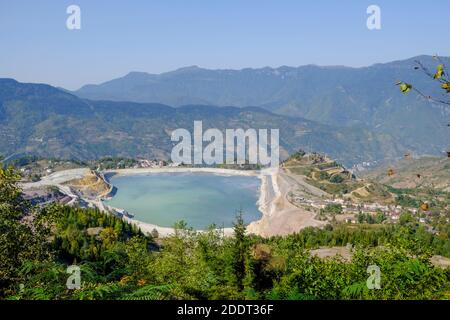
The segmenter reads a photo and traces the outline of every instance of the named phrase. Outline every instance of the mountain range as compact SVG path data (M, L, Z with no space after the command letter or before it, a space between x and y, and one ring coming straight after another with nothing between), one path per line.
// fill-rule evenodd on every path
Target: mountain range
M161 103L176 106L195 104L244 107L249 106L257 106L278 114L294 117L298 117L334 126L359 126L372 130L376 133L389 135L401 143L404 147L420 154L440 154L449 146L449 131L446 127L450 113L450 107L435 104L415 94L401 95L395 83L399 81L407 81L428 94L440 97L442 93L438 85L420 70L414 70L417 60L434 72L438 62L430 56L418 56L409 59L359 68L336 66L324 67L312 65L297 67L290 67L232 70L213 70L203 69L195 66L157 75L140 72L132 72L123 77L97 85L87 85L74 92L77 96L90 99Z
M133 72L124 77L98 85L90 85L73 92L43 84L20 83L13 79L0 79L0 154L9 157L25 154L83 160L109 156L167 158L174 144L170 139L171 131L180 127L192 131L194 120L202 120L204 129L251 128L280 129L281 156L285 157L300 148L325 153L348 166L364 162L383 161L401 158L405 153L441 155L449 146L449 132L447 126L450 107L431 103L413 93L402 95L394 84L399 80L410 82L429 93L439 94L435 84L422 73L412 70L416 59L431 67L435 64L431 57L422 57L361 68L308 66L234 70L212 70L190 67L158 75Z
M69 159L92 159L108 156L119 156L157 158L168 158L174 144L170 139L171 132L179 127L193 131L194 120L202 120L204 129L217 128L221 130L241 128L245 129L254 128L280 129L281 156L285 157L299 148L307 148L329 154L349 165L363 161L373 161L381 159L387 155L396 156L405 149L390 136L376 134L363 128L341 127L326 125L297 117L282 116L257 107L222 107L199 105L189 105L176 108L161 104L86 100L46 84L24 84L11 79L0 79L0 153L7 157L28 154Z

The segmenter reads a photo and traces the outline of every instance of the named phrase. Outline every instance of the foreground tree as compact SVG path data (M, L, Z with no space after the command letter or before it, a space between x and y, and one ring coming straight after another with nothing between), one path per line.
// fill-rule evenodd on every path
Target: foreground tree
M234 238L232 259L234 272L236 279L236 284L239 291L242 291L244 287L244 282L246 274L246 268L247 260L249 256L249 243L246 234L246 227L243 218L242 211L239 211L237 215L233 230L234 230Z
M14 169L10 168L4 169L0 168L0 296L3 296L13 285L18 286L19 272L21 268L26 261L45 261L51 257L50 243L49 239L51 224L49 218L51 215L51 210L38 210L30 206L28 202L23 199L18 184L20 177Z

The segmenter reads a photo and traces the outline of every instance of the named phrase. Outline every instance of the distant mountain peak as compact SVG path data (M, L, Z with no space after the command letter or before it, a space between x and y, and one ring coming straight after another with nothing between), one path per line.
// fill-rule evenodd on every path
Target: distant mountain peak
M128 73L125 77L134 76L149 75L149 73L140 71L132 71Z
M0 78L0 83L4 83L2 84L9 83L13 83L17 84L18 82L17 80L10 78Z
M163 73L160 75L168 74L173 75L178 74L189 73L199 71L208 70L206 69L200 68L200 67L196 65L191 65L193 66L188 66L176 69L176 70Z
M176 71L189 71L201 69L199 66L195 65L190 65L192 66L188 66L177 69Z
M137 81L144 80L147 78L152 76L152 74L145 72L135 71L131 71L123 77L121 78L123 79ZM113 79L112 81L114 81Z

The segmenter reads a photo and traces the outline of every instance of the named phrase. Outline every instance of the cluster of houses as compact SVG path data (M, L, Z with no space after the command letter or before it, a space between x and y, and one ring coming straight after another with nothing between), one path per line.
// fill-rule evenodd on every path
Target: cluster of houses
M32 168L28 167L24 167L20 169L20 173L21 172L23 176L27 176L33 173ZM44 169L43 167L43 172L47 173L45 174L50 174L54 172L50 167L45 167Z
M291 200L296 204L314 208L319 210L324 208L328 205L336 205L338 204L342 206L342 213L345 215L355 215L361 213L374 215L381 211L392 223L396 223L399 219L402 212L406 209L415 215L419 210L416 208L404 208L398 205L384 205L377 203L354 204L354 203L340 199L323 199L317 200L302 198L304 197L294 196ZM349 223L357 223L356 218L346 218L345 221ZM419 217L419 222L425 223L427 218ZM432 212L425 211L425 215L430 215Z
M365 171L369 168L371 167L375 167L376 166L378 162L376 161L372 161L374 162L363 162L352 166L351 171L360 172Z
M48 175L49 175L55 172L55 168L59 166L70 165L71 163L70 161L62 160L49 160L46 166L42 167L37 166L33 163L24 166L19 169L23 177L30 176L31 174Z
M176 167L180 165L181 164L173 163L169 163L163 160L156 160L140 159L138 163L135 167L136 168L153 168L172 167Z

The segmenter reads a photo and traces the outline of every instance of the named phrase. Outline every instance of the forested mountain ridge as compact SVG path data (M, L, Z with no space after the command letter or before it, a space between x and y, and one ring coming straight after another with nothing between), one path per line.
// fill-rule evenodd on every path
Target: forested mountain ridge
M117 156L159 158L167 158L170 154L173 144L170 140L171 131L178 128L185 128L192 132L194 120L203 120L203 130L210 128L226 129L247 128L280 129L280 144L282 148L282 157L300 148L308 148L328 154L347 165L368 161L399 157L408 149L388 134L377 134L363 127L344 127L325 125L298 117L289 117L278 115L257 107L248 107L244 108L191 105L175 108L160 104L152 103L118 102L86 100L48 85L20 83L11 79L0 79L0 153L6 156L17 154L33 154L44 157L53 157L82 160L99 158L105 156Z

